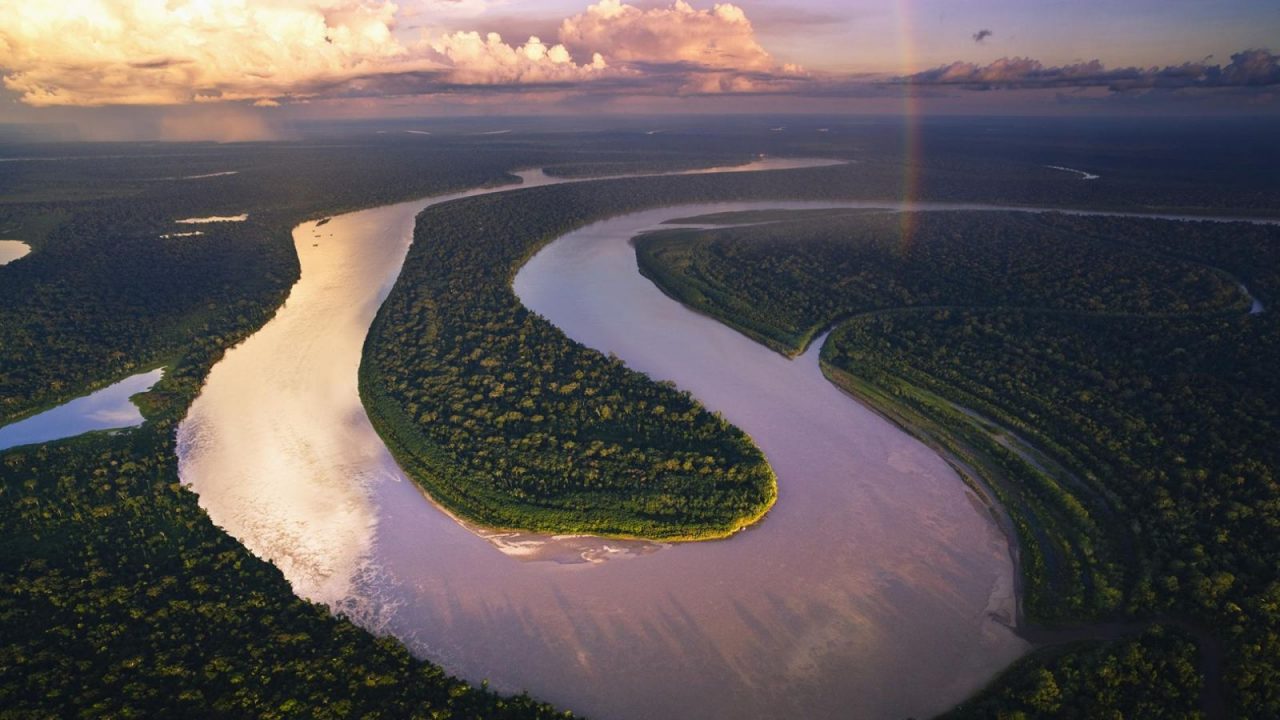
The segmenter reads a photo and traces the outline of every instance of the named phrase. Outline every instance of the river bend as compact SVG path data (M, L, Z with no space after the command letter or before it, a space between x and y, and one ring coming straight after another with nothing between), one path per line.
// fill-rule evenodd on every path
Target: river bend
M507 691L524 690L567 709L607 718L684 717L899 717L940 712L979 687L1029 647L1005 627L1014 615L1013 568L1006 539L952 470L925 446L836 390L818 370L818 347L791 361L668 298L637 273L630 237L667 219L736 209L790 207L889 207L884 203L765 203L688 206L633 214L584 227L547 245L516 277L519 298L575 339L616 355L655 378L672 380L752 435L779 474L779 502L761 523L726 541L676 545L488 532L464 526L436 507L401 473L367 419L356 388L361 349L370 324L400 271L421 209L448 200L512 188L495 188L393 205L302 224L293 231L302 275L274 319L217 363L179 430L180 473L215 523L282 570L298 594L345 613L374 632L389 633L453 673ZM739 170L804 167L811 161L766 160ZM977 205L915 204L911 209L1001 209ZM523 187L560 181L529 171Z

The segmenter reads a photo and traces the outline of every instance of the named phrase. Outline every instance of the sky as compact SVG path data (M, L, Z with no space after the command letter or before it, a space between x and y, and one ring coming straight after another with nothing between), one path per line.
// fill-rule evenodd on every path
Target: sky
M107 133L122 131L179 139L180 134L264 134L281 119L355 118L479 114L786 112L896 113L905 107L936 114L1205 113L1280 114L1280 3L1275 0L1074 0L1069 2L994 0L738 0L723 3L677 0L65 0L0 0L0 123L69 123Z

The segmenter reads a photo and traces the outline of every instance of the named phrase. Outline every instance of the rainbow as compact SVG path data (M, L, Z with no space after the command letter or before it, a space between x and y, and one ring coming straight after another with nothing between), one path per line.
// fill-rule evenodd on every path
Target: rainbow
M919 170L920 154L922 148L921 127L922 110L912 81L908 79L902 83L902 122L903 162L901 195L902 209L900 222L901 250L905 252L910 249L914 237L916 216L913 211L919 192L920 174ZM894 3L898 28L900 59L900 69L903 77L908 78L916 72L917 57L914 34L910 16L910 0L899 0Z

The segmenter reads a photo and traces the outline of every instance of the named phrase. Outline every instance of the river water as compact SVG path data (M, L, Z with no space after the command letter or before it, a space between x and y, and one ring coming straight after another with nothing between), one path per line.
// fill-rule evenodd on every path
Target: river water
M499 188L393 205L302 224L293 231L302 275L274 319L217 363L179 431L180 473L215 523L281 569L299 595L328 605L376 632L390 633L451 672L505 691L526 690L561 707L601 717L897 717L932 714L962 699L1028 648L1003 625L1014 617L1013 571L1006 540L951 469L924 446L835 390L818 372L817 348L792 362L673 302L637 274L628 238L663 219L747 207L802 207L794 202L684 207L633 215L586 227L547 246L516 278L522 301L588 345L615 352L634 368L676 382L754 436L779 474L779 503L760 524L726 541L678 545L486 532L461 524L433 505L400 471L367 420L356 390L362 342L406 255L416 214L430 205ZM761 161L743 170L805 166L806 161ZM526 172L524 187L559 182L538 172ZM916 210L978 208L971 205L916 206Z

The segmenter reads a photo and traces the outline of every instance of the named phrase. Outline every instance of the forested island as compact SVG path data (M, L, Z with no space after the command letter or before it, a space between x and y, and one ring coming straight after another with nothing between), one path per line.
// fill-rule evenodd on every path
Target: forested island
M994 689L956 711L959 716L983 717L1015 709L1037 714L1111 711L1144 716L1180 716L1199 707L1199 693L1186 693L1196 665L1188 631L1227 649L1200 648L1225 664L1223 684L1228 708L1249 716L1276 714L1273 599L1277 487L1274 475L1280 439L1273 368L1280 364L1274 313L1250 313L1255 296L1265 303L1279 291L1280 230L1257 225L991 212L892 214L834 211L814 215L746 214L688 219L697 223L764 222L755 226L660 231L636 239L640 270L674 297L787 354L799 351L822 329L836 325L821 352L827 378L947 454L961 475L992 490L1010 514L1019 546L1028 619L1038 627L1068 629L1089 620L1149 619L1153 630L1098 646L1052 648L1015 666ZM1132 684L1164 690L1144 696Z

